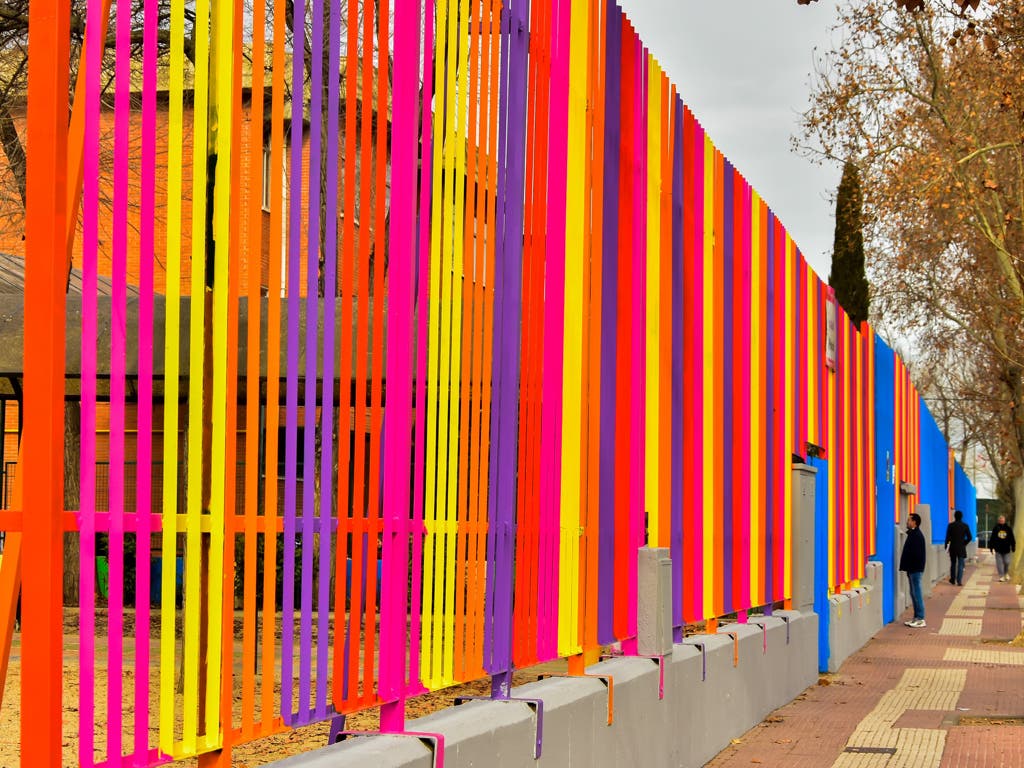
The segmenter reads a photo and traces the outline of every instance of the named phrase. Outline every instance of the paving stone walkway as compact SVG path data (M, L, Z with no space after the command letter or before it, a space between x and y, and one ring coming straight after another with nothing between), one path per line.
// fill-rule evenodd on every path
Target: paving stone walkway
M927 628L913 630L902 623L911 617L910 610L886 627L859 652L846 661L836 675L826 675L793 702L775 712L708 763L711 768L747 768L752 765L809 768L1024 768L1024 649L1008 645L1021 630L1024 599L1017 596L1014 585L998 582L992 557L986 552L977 566L969 566L963 588L940 580L926 601Z

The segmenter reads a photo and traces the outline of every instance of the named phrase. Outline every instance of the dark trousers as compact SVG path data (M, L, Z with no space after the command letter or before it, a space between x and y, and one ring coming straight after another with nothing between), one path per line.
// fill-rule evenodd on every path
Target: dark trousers
M963 576L966 558L962 556L955 555L950 552L950 581L953 583L962 585Z

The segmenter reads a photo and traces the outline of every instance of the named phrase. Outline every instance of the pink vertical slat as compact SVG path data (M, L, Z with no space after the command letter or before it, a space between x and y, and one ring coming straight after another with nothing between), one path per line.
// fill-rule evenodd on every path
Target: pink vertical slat
M150 599L152 411L154 248L156 126L157 2L148 0L144 6L143 43L143 80L141 181L139 279L140 286L138 328L138 380L136 478L136 500L135 507L137 526L136 553L135 694L135 755L139 759L149 751Z
M79 762L83 767L94 764L95 604L95 479L96 403L96 360L97 306L96 298L98 247L100 73L102 47L101 32L102 3L92 2L88 8L86 27L86 111L83 146L84 160L82 275L80 494L79 527L80 531Z

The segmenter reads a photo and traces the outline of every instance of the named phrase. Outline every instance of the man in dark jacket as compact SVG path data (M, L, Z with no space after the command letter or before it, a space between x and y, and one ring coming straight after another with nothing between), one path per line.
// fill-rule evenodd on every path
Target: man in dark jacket
M916 513L910 513L908 521L907 538L901 554L899 570L907 572L910 588L910 594L914 611L913 619L904 623L910 627L921 628L926 626L921 580L926 561L926 546L923 534L920 529L921 517Z
M945 540L945 546L950 556L950 584L962 585L962 580L966 557L966 547L973 539L969 526L962 521L963 515L962 511L956 510L954 514L954 521L948 524Z
M997 524L991 532L989 540L989 548L995 555L996 563L1000 582L1009 580L1010 555L1015 551L1015 540L1012 528L1006 524L1005 516L1000 515L997 520Z

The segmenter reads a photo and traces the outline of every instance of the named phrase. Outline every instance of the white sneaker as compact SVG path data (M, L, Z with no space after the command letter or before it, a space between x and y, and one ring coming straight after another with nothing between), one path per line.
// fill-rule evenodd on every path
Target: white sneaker
M926 623L924 619L918 619L910 622L909 626L916 628L922 628L926 627Z

